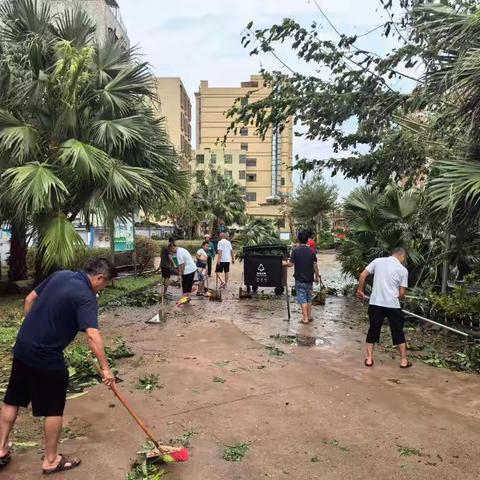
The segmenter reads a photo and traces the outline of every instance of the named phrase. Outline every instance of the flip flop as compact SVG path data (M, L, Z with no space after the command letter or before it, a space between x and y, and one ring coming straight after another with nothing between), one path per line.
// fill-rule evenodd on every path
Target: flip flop
M10 462L12 458L11 452L9 451L5 456L1 457L0 458L0 468L6 467Z
M368 359L365 359L364 364L367 367L373 367L374 363L373 359L372 361L373 362L369 364L368 361Z
M414 365L409 361L408 360L407 365L403 366L404 365L400 365L400 368L404 369L412 367Z
M80 465L81 461L79 458L74 457L70 459L62 454L60 454L61 458L60 462L55 468L51 469L43 469L42 472L44 475L48 475L64 471L72 470Z

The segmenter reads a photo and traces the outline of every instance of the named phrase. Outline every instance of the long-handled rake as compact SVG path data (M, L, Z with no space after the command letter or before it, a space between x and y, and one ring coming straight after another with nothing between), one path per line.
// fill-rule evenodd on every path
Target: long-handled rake
M156 447L146 454L147 459L151 459L160 458L163 462L167 463L186 462L189 458L189 450L183 447L174 447L160 444L156 439L133 409L127 400L120 391L116 383L114 383L109 387L115 396L122 404L130 415L131 416L153 444ZM95 363L95 367L100 375L101 377L101 371L97 363Z

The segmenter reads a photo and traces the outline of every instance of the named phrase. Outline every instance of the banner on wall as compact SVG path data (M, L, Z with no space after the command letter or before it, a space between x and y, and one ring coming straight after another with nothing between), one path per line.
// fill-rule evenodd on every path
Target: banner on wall
M135 233L134 221L133 219L125 221L121 220L116 220L114 226L114 252L126 252L135 250L135 241L134 237Z

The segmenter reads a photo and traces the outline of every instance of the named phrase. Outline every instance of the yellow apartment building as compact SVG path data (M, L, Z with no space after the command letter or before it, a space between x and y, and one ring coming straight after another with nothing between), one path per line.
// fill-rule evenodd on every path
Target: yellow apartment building
M194 165L193 170L197 170L199 157L204 156L204 161L208 156L207 152L219 159L223 156L238 152L238 164L234 163L231 168L222 167L231 171L235 181L237 173L240 185L245 187L245 196L247 203L247 213L255 216L278 219L282 225L284 203L293 191L292 173L291 169L293 154L293 130L291 122L281 133L269 131L264 141L255 132L255 126L239 126L237 134L230 133L225 146L220 145L232 120L226 117L226 111L231 108L237 98L244 97L251 92L248 102L255 102L267 96L270 90L263 86L263 77L254 74L248 82L243 82L237 87L210 87L208 81L201 81L199 90L196 94L196 132L197 156L193 159ZM245 176L245 185L242 185L240 176Z
M207 176L211 170L215 170L219 173L225 176L233 179L235 183L239 184L243 192L246 193L247 180L246 169L246 155L240 150L225 150L221 149L211 150L195 150L192 162L193 166L192 171L195 175L197 182L201 178Z
M189 168L192 151L192 130L191 126L192 114L192 105L185 88L180 78L176 77L157 77L155 82L158 101L156 107L158 111L158 115L165 118L167 130L171 141L177 152L182 157L182 163L185 168Z

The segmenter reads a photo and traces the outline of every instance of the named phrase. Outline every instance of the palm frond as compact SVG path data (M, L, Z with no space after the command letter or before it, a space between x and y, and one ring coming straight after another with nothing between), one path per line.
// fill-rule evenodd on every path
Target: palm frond
M144 136L147 134L144 119L139 115L129 117L99 120L93 123L92 128L92 133L95 143L110 153L115 152L124 152L126 148L130 148L137 142L150 141Z
M75 139L70 139L62 144L59 156L60 162L74 171L80 180L86 180L90 179L96 180L107 177L112 164L110 157L103 151L91 145L87 144Z
M71 222L63 215L59 215L50 218L46 228L41 237L41 242L39 246L43 253L42 259L44 270L49 271L58 268L68 268L72 266L77 258L80 250L83 250L87 247Z
M40 148L39 143L40 139L38 130L31 125L24 124L8 112L0 109L0 157L7 159L7 165L17 164L34 159Z
M3 25L0 34L1 38L5 41L10 42L20 42L25 40L33 35L41 36L50 33L51 29L52 14L48 2L33 0L16 0L3 2L0 6L0 18Z
M37 162L33 162L26 165L12 168L6 170L2 177L0 199L5 195L9 197L19 210L32 213L39 212L43 210L51 208L52 205L57 205L63 201L68 193L67 189L63 182L55 174L54 169L50 166Z
M65 10L55 17L53 24L55 28L55 33L57 37L72 44L76 48L80 48L89 44L93 41L96 28L95 24L82 8L78 8Z
M148 68L148 63L143 63L125 68L119 71L117 75L102 88L98 91L102 102L107 105L110 111L123 114L128 112L129 107L136 98L141 97L148 97L152 96L152 76Z

